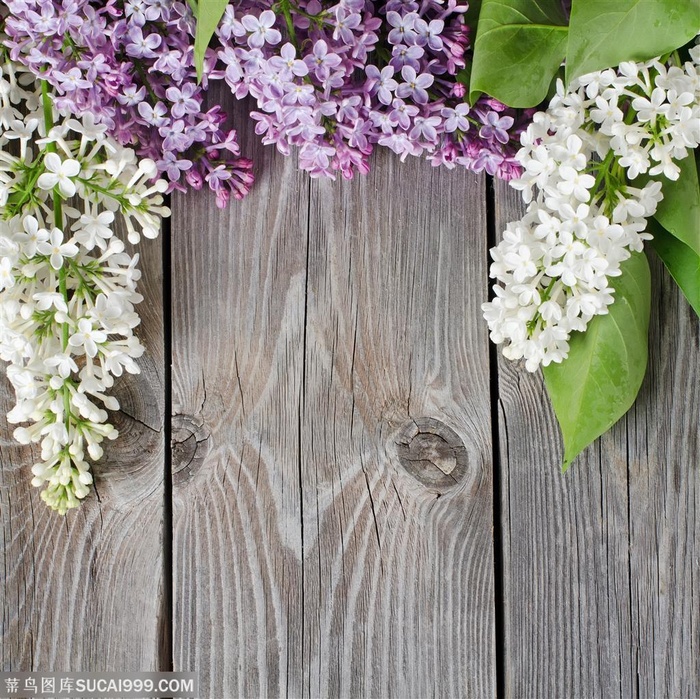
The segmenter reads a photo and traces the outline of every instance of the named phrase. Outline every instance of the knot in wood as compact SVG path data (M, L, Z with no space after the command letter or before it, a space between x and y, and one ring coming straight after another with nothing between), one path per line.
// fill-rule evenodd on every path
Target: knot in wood
M199 416L190 416L177 414L172 417L172 436L171 440L172 460L172 473L173 485L181 485L191 480L202 465L210 449L210 431Z
M442 493L458 485L464 478L468 470L467 451L461 439L450 427L438 420L426 417L414 419L403 428L396 443L399 461L405 470L421 483L432 490Z

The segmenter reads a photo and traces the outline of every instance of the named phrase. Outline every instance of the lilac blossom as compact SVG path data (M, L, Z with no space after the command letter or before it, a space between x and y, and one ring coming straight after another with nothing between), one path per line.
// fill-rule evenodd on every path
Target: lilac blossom
M193 60L194 19L187 3L170 0L6 0L8 14L5 21L6 41L12 60L22 63L51 84L57 93L56 105L78 116L90 115L123 145L133 146L139 156L152 159L169 181L170 189L201 188L206 182L216 194L218 204L222 205L231 197L242 198L252 186L251 161L241 157L234 130L224 128L226 114L219 109L207 111L203 104L207 79L198 85ZM253 44L272 44L281 35L273 26L275 16L269 11L247 22L252 28ZM208 174L223 168L230 174L224 181L219 174L209 179ZM206 66L213 68L212 54Z
M509 136L507 129L513 125L514 119L510 116L500 117L497 112L488 112L484 118L484 124L480 129L480 136L485 139L495 138L499 142L504 144L508 142Z
M376 145L385 145L404 159L410 155L427 157L432 164L453 168L458 165L509 179L520 175L520 166L514 158L519 146L519 137L529 120L530 112L517 112L486 96L471 106L466 100L466 87L458 80L470 57L470 29L465 22L466 5L454 0L436 1L392 0L377 3L356 0L322 3L318 0L300 0L274 6L274 13L264 0L242 0L228 7L218 30L218 65L209 73L209 79L225 79L236 97L253 96L258 108L250 113L264 144L273 144L285 155L298 148L300 167L315 177L340 174L349 179L357 172L367 172L369 157Z
M376 94L380 102L385 105L391 104L392 100L392 94L398 86L397 81L393 79L396 70L391 66L386 66L380 71L375 65L369 65L365 68L368 79L364 89L369 89L372 96Z
M247 41L250 48L262 48L266 43L272 45L278 44L281 39L281 35L279 31L273 28L276 19L274 13L270 10L264 10L258 18L252 15L245 15L240 22L248 35Z
M58 104L78 114L91 113L123 144L132 144L141 156L153 159L174 188L210 186L222 206L230 196L242 197L252 185L251 163L240 155L234 131L224 129L225 115L220 109L204 111L203 94L212 80L225 80L236 98L252 97L258 105L251 113L257 135L286 155L296 149L301 167L313 176L346 177L369 171L369 156L377 145L387 146L403 159L409 155L426 157L433 165L462 166L508 179L520 176L521 167L514 157L531 112L519 112L485 96L470 105L460 75L470 59L471 31L464 20L467 4L454 0L391 0L387 2L298 0L273 5L265 0L239 0L228 5L205 58L205 73L201 86L195 79L192 47L195 23L189 3L179 0L7 0L9 44L13 57L47 78L60 94Z
M434 76L428 73L417 75L415 70L412 66L405 65L401 71L401 75L405 82L399 85L397 89L397 96L401 98L411 97L417 104L427 104L429 97L427 90L434 82Z

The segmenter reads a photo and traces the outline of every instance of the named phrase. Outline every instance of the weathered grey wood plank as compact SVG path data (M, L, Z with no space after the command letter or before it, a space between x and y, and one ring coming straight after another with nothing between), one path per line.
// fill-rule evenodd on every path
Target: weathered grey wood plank
M695 697L700 695L697 630L700 624L698 585L699 524L696 504L700 498L698 427L700 423L700 362L698 358L699 323L657 260L652 260L654 292L650 346L650 368L635 406L625 419L580 457L565 476L559 473L561 454L558 432L541 377L499 358L499 426L502 473L502 502L505 616L504 653L507 696L515 698L549 696L590 697ZM496 184L496 230L523 213L517 193Z
M483 182L465 173L435 172L426 162L401 165L387 154L375 163L374 174L351 183L310 183L294 164L244 138L244 147L260 165L256 187L247 200L218 213L206 196L176 199L173 237L174 645L175 669L199 671L203 697L354 696L493 696L494 668L491 452L487 339L476 312L485 295L485 207ZM410 469L437 484L432 491L399 466L399 449ZM435 204L447 192L456 206ZM430 458L457 479L457 484L430 462Z
M302 499L305 607L304 621L305 693L310 696L379 697L489 697L495 694L491 447L487 332L480 321L479 305L485 299L486 221L484 179L461 171L446 171L414 159L402 164L389 152L375 154L372 173L349 182L315 181L311 201L305 371L302 404Z
M174 669L199 672L201 697L296 697L302 658L301 608L303 604L299 468L299 415L303 361L303 335L309 179L297 172L295 163L268 149L251 149L251 138L245 137L244 149L255 156L257 181L253 194L222 212L215 209L211 193L174 198L173 245L173 507Z
M12 403L12 390L3 374L0 391L0 517L3 566L0 570L0 667L5 671L142 671L159 669L159 646L168 626L164 608L162 559L163 507L163 346L162 261L160 241L144 241L141 246L143 278L139 290L145 298L139 310L144 320L138 332L148 351L140 361L142 375L121 377L115 384L114 394L120 399L122 410L113 417L121 438L106 445L104 458L94 467L95 490L77 511L71 511L64 518L50 511L30 484L31 466L38 457L38 451L19 446L11 439L12 429L4 418Z
M627 422L629 480L631 609L633 639L631 652L639 679L639 697L679 697L691 699L700 696L700 322L658 258L653 254L652 277L655 293L652 310L650 370L642 388L641 397Z

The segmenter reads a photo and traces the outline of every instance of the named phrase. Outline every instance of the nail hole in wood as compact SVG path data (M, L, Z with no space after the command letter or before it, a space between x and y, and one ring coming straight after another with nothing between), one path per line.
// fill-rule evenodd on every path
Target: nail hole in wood
M417 480L427 487L440 493L455 487L464 479L468 469L467 452L461 439L452 429L442 422L433 418L422 417L411 421L403 428L396 442L398 458L403 468Z

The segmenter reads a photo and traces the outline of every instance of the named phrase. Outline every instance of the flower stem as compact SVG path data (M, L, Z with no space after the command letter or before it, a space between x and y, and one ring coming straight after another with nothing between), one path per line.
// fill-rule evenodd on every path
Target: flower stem
M289 0L280 0L279 6L284 16L289 36L292 43L298 50L299 48L293 23L293 19L291 13L291 8Z
M45 80L41 80L41 86L43 111L45 128L47 137L54 124L53 117L53 107L49 92L49 83ZM52 189L52 200L54 212L54 223L55 227L64 231L63 220L62 199L57 186ZM68 304L67 280L65 266L63 264L58 272L59 290L66 304ZM65 352L68 346L69 332L69 324L64 322L61 327L62 350ZM52 142L48 142L46 150L49 152L56 152L56 145Z
M158 103L159 99L157 95L153 89L151 85L151 81L141 62L134 58L132 62L148 93L154 102L154 106Z
M612 149L608 151L604 160L600 165L598 171L594 185L591 191L596 194L600 185L605 177L608 173L611 165L614 158L614 152Z

